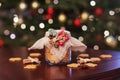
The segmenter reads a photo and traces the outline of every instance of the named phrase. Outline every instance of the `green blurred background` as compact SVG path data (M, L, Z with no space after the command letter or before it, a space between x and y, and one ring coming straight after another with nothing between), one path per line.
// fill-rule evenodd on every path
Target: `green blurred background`
M87 45L87 46L96 50L101 49L113 49L120 50L120 4L120 0L0 0L0 47L5 46L25 46L29 47L30 46L37 40L43 37L44 37L45 32L50 28L57 29L65 29L70 31L72 36L78 39Z

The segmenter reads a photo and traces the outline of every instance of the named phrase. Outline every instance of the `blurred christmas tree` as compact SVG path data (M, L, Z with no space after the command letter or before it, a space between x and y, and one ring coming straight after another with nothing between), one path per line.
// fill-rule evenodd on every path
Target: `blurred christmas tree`
M104 48L115 49L119 49L120 45L120 25L119 27L120 21L119 22L120 14L120 9L119 4L120 6L120 1L118 0L103 0L105 1L97 0L38 0L40 1L34 0L20 0L22 1L16 0L1 0L0 3L0 46L6 45L17 46L28 46L32 45L35 41L44 36L45 32L50 28L59 29L65 29L70 31L72 35L73 36L77 38L84 43L89 47L91 47L95 49Z

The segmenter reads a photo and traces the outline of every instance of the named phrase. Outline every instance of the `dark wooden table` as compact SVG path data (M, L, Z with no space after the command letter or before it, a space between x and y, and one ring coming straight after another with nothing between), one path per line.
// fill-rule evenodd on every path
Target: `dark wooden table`
M11 57L21 57L23 59L27 58L29 52L28 51L26 47L13 48L9 47L4 47L0 48L0 80L62 80L60 79L65 80L114 80L120 76L120 51L103 50L99 51L95 51L91 49L87 49L86 52L90 54L90 56L94 56L95 57L99 56L99 55L104 53L105 54L110 54L114 57L111 59L102 59L102 60L96 68L92 69L85 69L77 68L75 69L69 68L65 65L59 66L50 66L45 63L44 58L44 50L33 50L33 52L38 52L42 53L42 57L40 59L42 62L38 67L36 70L25 70L23 67L22 61L20 62L11 63L8 59ZM76 56L81 52L72 52L72 61L75 62L76 60Z

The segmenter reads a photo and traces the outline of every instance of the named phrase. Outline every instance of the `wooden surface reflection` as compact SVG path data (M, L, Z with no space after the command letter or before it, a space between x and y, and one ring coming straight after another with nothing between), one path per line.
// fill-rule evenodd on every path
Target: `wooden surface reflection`
M95 69L80 69L82 68L72 69L65 66L67 65L55 66L50 66L45 63L44 56L44 50L35 50L28 52L27 48L26 47L12 48L8 47L6 48L2 47L4 48L0 48L0 80L56 80L60 79L65 80L112 80L120 76L120 52L118 51L112 51L108 50L104 51L95 51L91 49L86 50L86 53L89 53L91 57L92 56L96 56L96 57L100 55L101 54L105 53L113 55L113 58L111 59L103 59ZM7 60L11 57L21 57L23 59L27 58L27 57L30 52L37 52L42 53L42 57L40 59L42 62L38 67L36 70L26 70L22 67L24 66L22 62L23 61L19 62L12 63ZM72 62L76 62L76 56L81 52L72 52Z

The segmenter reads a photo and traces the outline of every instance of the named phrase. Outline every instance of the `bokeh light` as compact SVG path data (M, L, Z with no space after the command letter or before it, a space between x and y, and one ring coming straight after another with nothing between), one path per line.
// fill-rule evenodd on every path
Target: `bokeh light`
M97 5L95 4L97 3L93 0L91 2L90 0L90 5L93 6Z
M58 16L58 20L61 22L65 22L66 20L66 15L62 13Z
M87 26L85 25L83 25L82 28L83 31L87 31Z
M30 31L35 31L35 26L31 25L33 26L30 26Z
M33 1L32 4L32 8L36 9L37 8L41 5L37 2L39 1Z
M56 6L59 2L58 0L53 0L53 2Z
M13 33L11 33L10 36L11 39L15 39L16 37L17 36Z
M21 29L26 29L26 25L25 24L21 24Z
M111 10L109 11L109 15L113 16L114 14L115 16L115 11Z
M104 33L104 37L106 37L110 35L109 31L107 30L105 30Z
M4 35L8 36L10 33L11 32L7 29L5 30L4 31Z
M82 42L84 41L84 39L81 35L78 39Z
M48 22L49 24L53 24L53 19L49 19Z
M0 1L0 6L1 8L2 4Z
M44 23L40 23L39 26L41 29L45 28L45 24Z
M43 8L39 8L38 11L39 14L43 14L44 13L44 9Z
M99 50L99 46L98 45L94 45L93 49L95 50Z
M19 5L19 7L21 10L25 10L27 8L27 4L25 2L21 2Z

